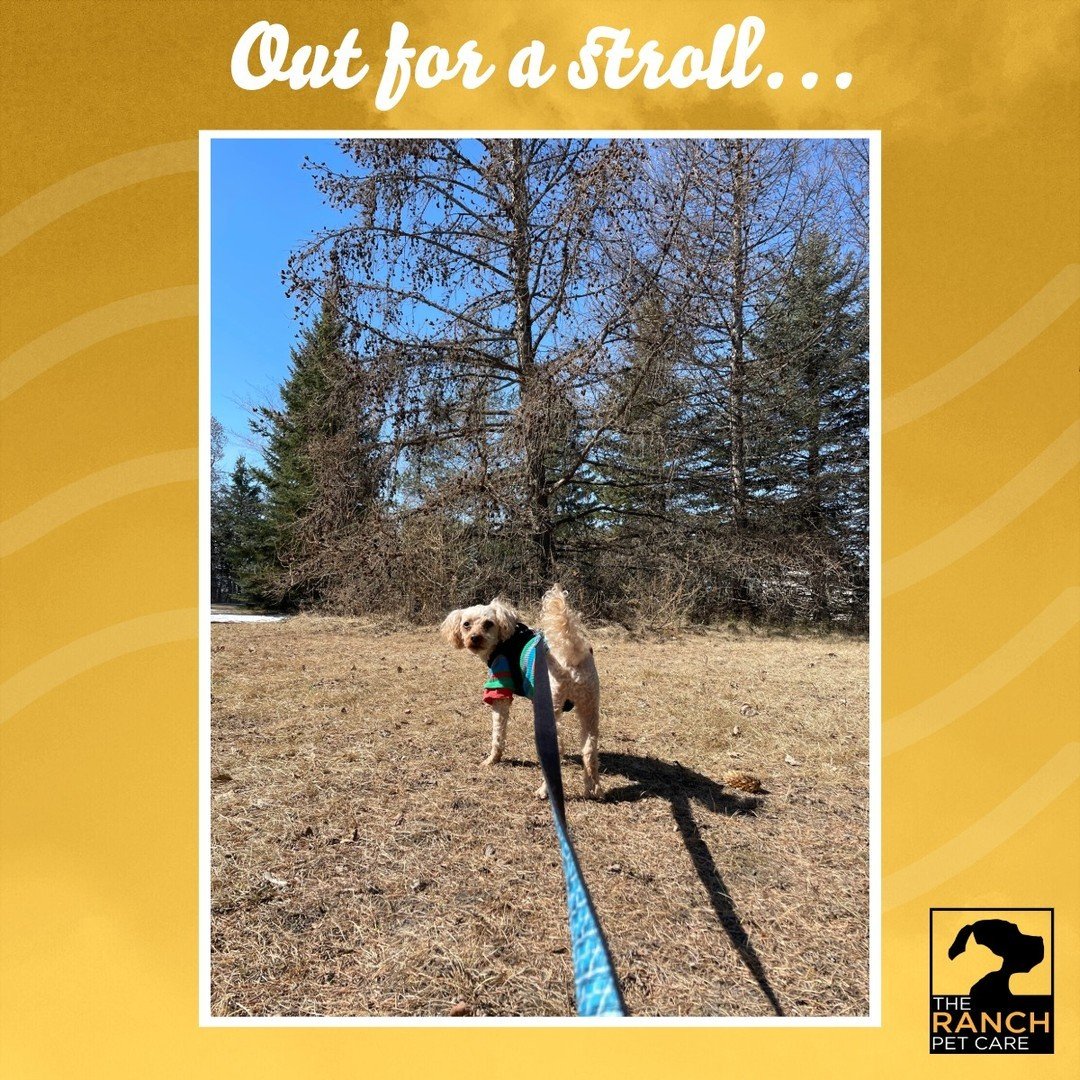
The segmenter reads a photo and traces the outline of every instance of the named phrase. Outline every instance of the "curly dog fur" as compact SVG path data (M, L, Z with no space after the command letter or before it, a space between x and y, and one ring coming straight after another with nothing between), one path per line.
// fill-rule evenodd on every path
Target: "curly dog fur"
M599 680L591 646L576 612L569 606L565 592L557 583L543 596L538 628L547 642L549 672L554 706L557 716L566 701L571 703L579 718L585 796L591 798L602 798L598 763L599 706ZM489 603L451 611L443 622L441 632L449 643L459 649L465 649L487 663L494 649L513 635L521 620L515 609L504 600L497 597ZM507 723L511 703L508 699L491 703L492 735L490 752L483 764L494 765L501 760L505 748ZM543 784L536 794L543 796L547 792Z

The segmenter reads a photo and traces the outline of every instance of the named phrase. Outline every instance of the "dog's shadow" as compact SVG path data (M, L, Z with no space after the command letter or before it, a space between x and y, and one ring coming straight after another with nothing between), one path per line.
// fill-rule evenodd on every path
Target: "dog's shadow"
M732 793L721 784L675 761L667 762L654 758L616 752L601 752L599 756L601 771L610 785L615 774L630 782L620 787L609 787L605 798L608 803L630 802L648 798L663 798L669 802L678 829L692 863L704 887L721 926L777 1017L785 1014L770 983L760 959L740 919L727 886L693 816L692 804L696 802L711 812L730 816L752 814L760 804L760 797Z
M499 763L501 767L524 768L535 770L540 770L539 761L508 757L503 757Z

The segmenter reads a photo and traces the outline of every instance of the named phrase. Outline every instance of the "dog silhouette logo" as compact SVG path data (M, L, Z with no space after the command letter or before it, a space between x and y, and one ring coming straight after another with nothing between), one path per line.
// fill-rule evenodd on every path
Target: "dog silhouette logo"
M1010 979L1015 974L1029 972L1044 959L1045 952L1043 938L1022 933L1015 923L1000 919L981 919L962 928L949 948L949 958L954 959L965 951L969 938L987 948L1002 961L1001 967L988 973L970 988L969 996L977 1007L1009 1007L1017 1000L1010 988Z
M930 1052L935 1053L1053 1053L1053 909L932 909L930 913Z

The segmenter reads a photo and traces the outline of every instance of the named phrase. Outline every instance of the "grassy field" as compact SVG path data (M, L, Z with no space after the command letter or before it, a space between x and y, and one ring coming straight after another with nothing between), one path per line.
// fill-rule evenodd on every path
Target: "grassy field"
M448 650L433 630L402 630L354 620L299 618L276 624L218 624L213 627L212 748L212 1011L217 1015L573 1015L573 985L561 872L548 805L532 796L539 780L527 703L515 702L505 762L485 769L491 727L480 698L485 669L475 658ZM865 641L710 632L667 641L634 639L619 629L593 632L603 688L601 765L606 801L584 801L573 713L561 723L569 819L582 865L611 946L629 1008L634 1015L860 1015L868 1011L868 650ZM731 769L760 775L767 793L753 798L721 784Z

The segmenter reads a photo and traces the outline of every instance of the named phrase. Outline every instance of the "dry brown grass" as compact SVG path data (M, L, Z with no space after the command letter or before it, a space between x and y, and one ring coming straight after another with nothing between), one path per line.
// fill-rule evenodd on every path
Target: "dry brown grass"
M212 1009L216 1015L448 1015L573 1015L573 985L561 872L548 806L531 796L539 781L527 704L514 705L507 762L483 768L491 730L480 697L484 669L474 658L448 652L433 630L387 630L353 620L299 618L277 624L215 624L213 631L212 779ZM604 693L600 765L608 798L603 804L583 801L573 713L562 722L568 814L581 862L611 946L630 1011L638 1015L860 1015L868 1011L868 646L855 640L706 633L671 641L636 641L616 629L594 634ZM762 776L767 794L756 796L720 784L731 770Z

